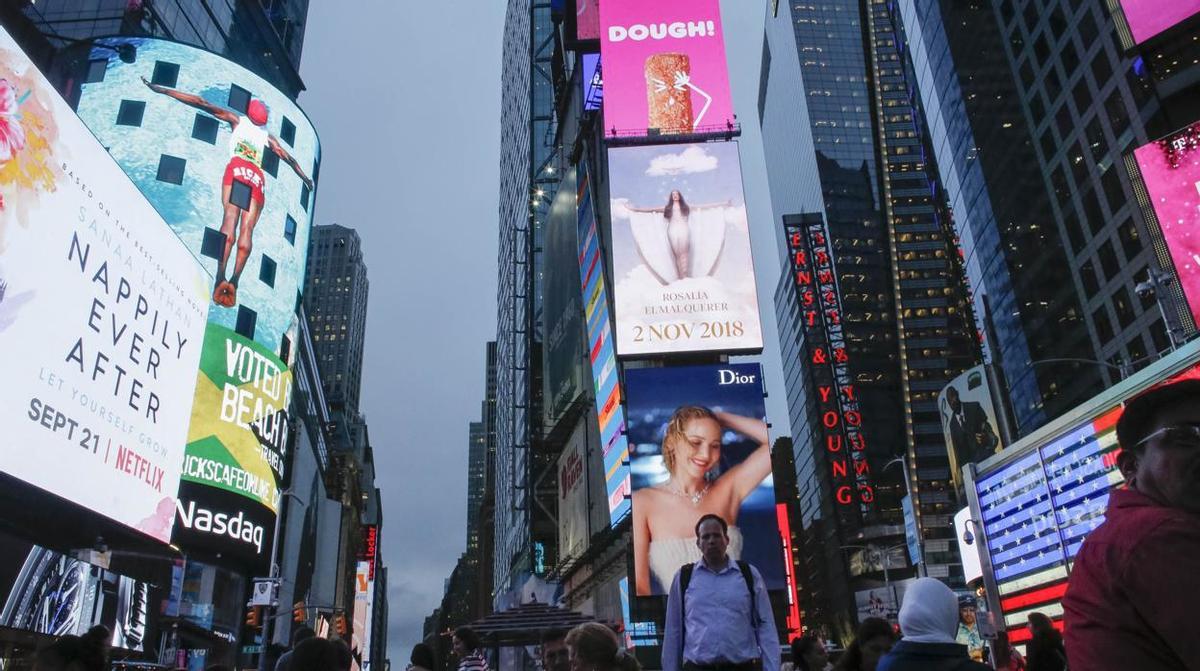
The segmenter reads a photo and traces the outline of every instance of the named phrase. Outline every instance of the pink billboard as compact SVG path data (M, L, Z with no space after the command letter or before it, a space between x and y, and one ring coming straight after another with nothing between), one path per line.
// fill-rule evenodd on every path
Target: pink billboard
M600 38L600 25L599 0L576 0L576 34L578 40L594 40Z
M1142 176L1149 199L1174 265L1179 282L1193 316L1200 320L1200 122L1175 133L1137 148L1134 152L1134 157Z
M1200 0L1120 0L1121 7L1135 43L1139 44L1192 16L1200 12Z
M629 136L721 131L731 127L734 121L720 12L719 0L605 0L600 7L602 55L605 79L604 122L607 134Z

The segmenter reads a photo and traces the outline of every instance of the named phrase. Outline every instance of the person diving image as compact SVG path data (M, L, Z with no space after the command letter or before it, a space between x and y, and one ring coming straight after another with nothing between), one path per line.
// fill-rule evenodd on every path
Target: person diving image
M244 115L225 107L208 102L199 96L149 82L143 76L142 81L153 91L205 112L230 125L231 133L229 143L230 157L223 174L221 192L223 215L220 230L224 237L224 244L216 275L212 297L213 302L224 307L233 307L237 302L237 286L253 247L253 233L264 207L266 182L262 167L265 151L271 151L288 164L310 190L315 186L293 156L284 149L278 138L265 130L270 111L261 100L251 99ZM237 251L232 274L227 277L227 265L236 239Z

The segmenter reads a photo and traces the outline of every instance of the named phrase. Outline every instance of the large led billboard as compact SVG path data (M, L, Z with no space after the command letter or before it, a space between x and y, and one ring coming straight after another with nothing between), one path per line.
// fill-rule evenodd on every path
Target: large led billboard
M1110 490L1125 483L1117 464L1118 446L1115 428L1122 412L1122 403L1165 378L1200 378L1200 367L1196 367L1197 349L1194 342L1153 367L1142 371L1063 418L976 467L968 484L974 541L983 560L984 579L996 596L1004 625L1013 644L1024 645L1032 636L1027 621L1028 612L1042 611L1061 629L1063 612L1061 602L1075 558L1087 535L1104 521ZM1190 362L1180 371L1179 363Z
M655 2L640 0L604 0L600 7L600 42L607 87L604 102L604 126L606 134L636 136L732 130L735 121L730 92L719 0L662 0Z
M1200 212L1200 123L1196 123L1173 134L1137 148L1132 152L1137 172L1140 176L1148 202L1143 202L1146 219L1157 223L1193 319L1200 322Z
M185 500L179 505L175 540L185 547L207 549L265 567L283 470L289 425L286 415L292 387L290 367L308 243L319 154L318 138L304 114L287 96L250 71L207 51L177 43L145 38L113 38L94 42L81 88L78 113L214 278L207 290L210 315L201 358L183 472ZM130 63L119 54L135 54Z
M610 522L615 527L630 512L630 483L625 415L622 403L620 381L609 313L605 268L586 164L580 162L577 195L579 264L587 338L601 442Z
M569 409L586 387L585 355L583 338L581 285L577 265L578 243L577 237L576 172L573 168L566 171L551 205L543 250L543 316L546 330L542 349L543 367L543 404L545 425L551 430Z
M583 91L584 111L595 111L601 109L603 98L603 77L599 54L580 54L579 61L582 65L581 80Z
M967 370L949 382L938 395L938 405L950 462L952 478L960 492L962 485L962 467L969 463L978 463L1000 451L1002 447L994 403L985 365L979 365Z
M1117 0L1121 11L1117 17L1119 23L1122 17L1135 44L1141 44L1200 12L1200 0ZM1110 7L1114 3L1110 0Z
M623 357L689 352L756 352L763 349L758 302L737 143L731 142L621 147L609 149L613 265L618 355Z
M163 542L169 542L207 310L206 275L192 255L10 37L0 29L0 350L3 354L0 365L0 472L62 497Z
M600 20L599 0L575 0L576 14L575 18L576 30L576 36L578 40L594 40L600 37Z
M729 555L757 566L770 590L786 588L781 537L778 527L762 375L759 364L727 364L723 365L632 369L625 372L628 413L628 432L631 455L635 589L638 596L666 594L680 565L700 560L694 528L699 517L709 513L720 515L729 525Z

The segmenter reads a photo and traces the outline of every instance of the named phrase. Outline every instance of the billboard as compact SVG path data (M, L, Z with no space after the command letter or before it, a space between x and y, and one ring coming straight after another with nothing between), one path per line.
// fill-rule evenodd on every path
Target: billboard
M371 575L372 569L368 561L359 561L356 566L356 573L351 641L352 663L352 671L370 671L370 652L371 636L370 625L373 620L372 613L373 609L374 581Z
M214 530L218 513L268 523L278 506L290 426L286 415L292 389L290 368L297 325L296 312L303 283L319 154L318 138L304 114L287 96L253 73L214 54L187 45L146 38L113 38L94 41L77 108L80 116L214 278L208 289L209 320L197 377L182 479L201 488L187 488L198 509L214 511ZM262 550L256 538L204 532L193 524L176 540L193 550L202 547L225 554L231 542L240 542L241 557L252 548L255 565L265 566L270 543ZM120 59L117 49L136 53L132 64ZM180 505L178 522L189 512Z
M631 453L635 587L637 596L666 594L680 565L701 559L693 526L706 513L718 514L729 523L729 556L752 563L761 573L769 590L786 588L782 541L778 527L761 367L757 364L728 364L724 365L633 369L625 371Z
M588 53L580 55L580 61L582 65L581 81L583 90L584 111L595 111L600 109L603 101L603 77L599 54Z
M657 3L638 0L605 0L600 9L600 44L608 84L604 104L604 126L607 134L635 136L731 130L735 122L727 67L719 0L663 0Z
M587 548L591 534L589 520L591 477L592 467L589 446L590 423L586 419L579 422L572 433L557 462L558 484L557 508L559 557L563 559L579 555Z
M626 423L622 402L619 374L613 341L605 276L605 267L590 188L590 181L585 163L580 162L577 195L579 263L589 357L592 373L604 468L610 522L614 527L630 512L630 478L628 462L629 451L625 433Z
M763 349L758 302L737 143L726 142L609 148L613 264L618 355L622 357L690 352L757 352Z
M576 258L578 253L576 170L572 168L566 171L552 202L543 250L543 311L546 333L543 345L543 402L546 428L552 429L584 390L586 385L585 356L582 319L582 296Z
M600 19L599 0L576 0L575 4L576 12L575 22L576 28L576 36L578 40L595 40L600 38Z
M1133 153L1136 170L1140 175L1148 201L1142 199L1143 210L1148 221L1157 223L1193 320L1200 324L1200 236L1194 234L1200 223L1200 124L1196 123L1173 134L1137 148Z
M1134 45L1142 43L1200 12L1200 0L1117 0Z
M82 635L95 625L105 625L112 633L110 643L113 647L141 653L156 631L158 606L163 595L159 587L15 538L6 534L0 534L0 626L49 636Z
M0 351L4 351L0 391L0 472L62 497L163 542L170 542L177 489L207 311L207 278L200 265L6 32L0 29Z
M990 592L998 596L998 608L1012 644L1026 644L1032 637L1025 616L1034 609L1048 615L1061 630L1063 613L1062 602L1072 564L1087 535L1104 521L1109 491L1125 483L1117 464L1118 447L1115 428L1122 411L1123 402L1163 379L1200 376L1195 342L1165 359L1131 377L1057 421L978 466L968 484L975 543L983 560L983 572ZM1179 362L1189 362L1181 372Z
M1002 447L996 414L985 365L978 365L964 372L949 382L938 395L938 406L949 457L952 477L957 489L962 490L962 467L969 463L977 463L1000 451Z

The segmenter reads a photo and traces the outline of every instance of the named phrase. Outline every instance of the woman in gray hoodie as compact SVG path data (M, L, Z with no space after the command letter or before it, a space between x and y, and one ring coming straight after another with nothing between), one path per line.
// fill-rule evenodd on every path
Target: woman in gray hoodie
M934 578L919 578L905 593L899 614L902 638L880 662L876 671L990 671L992 667L970 660L967 647L956 642L959 619L958 599L947 586Z

